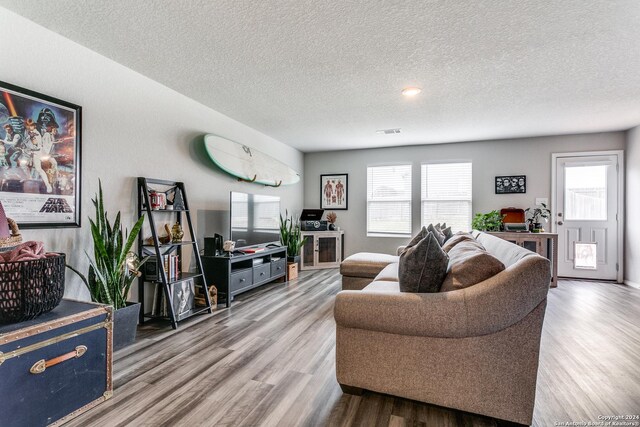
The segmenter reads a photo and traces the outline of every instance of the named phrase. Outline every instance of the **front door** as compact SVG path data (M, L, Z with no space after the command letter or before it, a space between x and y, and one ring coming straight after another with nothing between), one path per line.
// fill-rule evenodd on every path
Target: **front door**
M618 248L619 230L618 224L619 188L619 161L617 153L610 155L588 155L556 158L556 197L554 210L556 231L558 232L558 274L562 277L568 277L607 280L618 280L619 258Z

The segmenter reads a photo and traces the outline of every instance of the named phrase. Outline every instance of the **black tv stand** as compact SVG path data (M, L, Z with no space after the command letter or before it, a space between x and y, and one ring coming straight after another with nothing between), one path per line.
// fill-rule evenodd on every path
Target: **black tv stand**
M218 288L219 301L224 297L227 308L236 295L286 276L286 247L279 246L274 248L266 248L260 252L235 254L242 251L235 251L231 254L218 256L201 256L207 285L214 285ZM261 260L258 264L253 260Z

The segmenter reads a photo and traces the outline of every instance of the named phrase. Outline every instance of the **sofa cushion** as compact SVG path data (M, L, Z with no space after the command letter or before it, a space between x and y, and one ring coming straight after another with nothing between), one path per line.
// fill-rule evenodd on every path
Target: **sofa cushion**
M345 276L369 278L373 279L386 266L399 260L398 256L376 253L361 252L352 255L346 258L340 265L340 273Z
M485 250L478 247L478 242L464 241L454 246L448 253L449 259L449 265L448 272L441 287L440 292L446 292L466 288L481 282L499 273L505 269L504 264Z
M401 292L427 293L438 292L447 273L448 259L447 255L440 246L433 233L431 231L425 238L412 247L405 250L400 257L398 269L399 287Z
M475 242L476 240L470 233L460 232L454 235L447 240L442 247L444 251L448 253L451 249L459 243L465 241L471 241Z
M398 270L399 263L393 263L388 265L375 277L374 281L399 281Z
M431 232L434 236L441 247L444 244L445 238L444 234L440 231L439 226L439 224L437 228L433 224L429 224L428 228L427 226L427 231Z

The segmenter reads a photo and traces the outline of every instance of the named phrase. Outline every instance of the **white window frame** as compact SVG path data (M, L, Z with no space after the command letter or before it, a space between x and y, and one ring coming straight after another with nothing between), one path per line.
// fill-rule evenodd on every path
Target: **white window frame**
M423 162L420 163L420 196L419 200L420 206L420 227L429 225L423 223L424 219L424 210L425 202L429 201L436 202L440 201L445 202L468 202L469 207L468 230L462 230L465 231L470 231L473 218L473 162L470 160L443 160L445 161ZM426 167L430 165L446 165L449 164L469 164L471 167L471 191L469 199L430 199L426 198L424 200L422 196L423 190L423 172L426 172ZM446 222L446 218L442 220Z
M381 237L402 238L411 237L413 222L413 162L399 162L397 163L388 163L367 165L366 178L366 233L367 237ZM410 225L408 233L402 232L378 232L369 230L369 206L371 202L380 202L373 200L369 200L369 168L386 167L392 167L394 166L405 166L409 167L410 175L410 185L411 185L408 199L399 199L394 201L401 202L409 202L409 216L410 214L409 223Z

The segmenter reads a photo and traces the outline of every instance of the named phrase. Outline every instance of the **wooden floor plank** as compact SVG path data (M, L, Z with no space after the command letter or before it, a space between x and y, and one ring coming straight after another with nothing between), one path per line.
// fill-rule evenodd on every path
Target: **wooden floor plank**
M212 314L184 322L176 332L165 323L149 323L140 328L136 344L115 354L114 381L116 387L113 398L70 422L68 426L357 426L459 426L492 427L498 424L493 419L372 392L358 396L344 395L335 380L335 324L333 318L333 298L340 289L340 276L337 270L301 272L300 278L291 282L270 284L237 297L230 309L219 308ZM550 291L543 333L533 425L542 427L565 421L598 421L598 415L639 414L640 408L640 290L610 283L564 280Z

